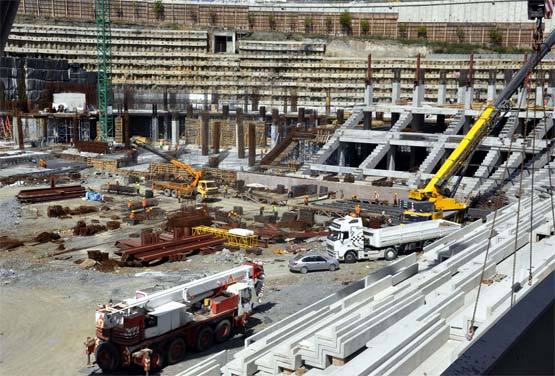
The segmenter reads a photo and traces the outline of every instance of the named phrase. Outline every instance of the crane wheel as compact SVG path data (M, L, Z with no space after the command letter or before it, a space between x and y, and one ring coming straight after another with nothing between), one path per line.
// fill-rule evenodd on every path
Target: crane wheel
M384 256L385 260L389 261L394 260L397 256L397 252L395 248L391 247L385 250Z
M153 346L149 346L153 352L156 358L151 360L151 368L153 371L157 371L162 369L166 364L166 362L165 353L160 345L151 345Z
M214 337L214 333L211 327L207 326L204 326L198 331L197 336L196 347L199 352L203 352L209 348L212 344Z
M109 373L115 371L119 367L120 363L120 355L115 345L109 342L101 342L97 347L95 352L95 356L96 362L103 372Z
M214 339L216 343L221 343L225 341L231 336L232 332L232 327L231 323L229 319L224 319L217 324L214 333Z
M168 342L167 349L167 356L168 364L174 364L179 362L183 360L186 354L186 344L184 339L180 337L175 337Z

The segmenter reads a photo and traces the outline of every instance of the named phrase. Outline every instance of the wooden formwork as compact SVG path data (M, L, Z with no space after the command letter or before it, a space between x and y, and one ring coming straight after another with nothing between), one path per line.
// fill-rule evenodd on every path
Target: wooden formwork
M115 172L118 168L118 161L116 160L107 160L92 158L87 158L87 166L94 168L101 169L105 171L111 172Z
M152 176L157 176L168 175L179 176L177 175L187 176L188 172L172 164L168 163L159 163L151 162L149 168L149 174ZM224 170L216 168L203 168L203 175L216 180L220 182L225 182L229 184L234 184L237 179L237 172L232 170Z
M213 141L213 132L215 123L219 123L220 127L220 148L226 148L235 147L236 143L236 125L234 121L220 120L211 119L209 127L209 145L212 145ZM201 131L201 120L187 120L184 137L187 144L196 145L200 146L202 142ZM250 124L255 124L256 134L256 141L257 147L264 147L266 142L265 137L265 122L249 121L244 121L244 144L248 145L248 128Z

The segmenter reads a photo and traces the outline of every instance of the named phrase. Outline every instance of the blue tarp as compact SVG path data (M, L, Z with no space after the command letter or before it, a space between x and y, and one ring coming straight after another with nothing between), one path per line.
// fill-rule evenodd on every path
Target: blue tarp
M102 199L102 194L97 192L86 192L86 196L85 196L87 200L96 201L101 201Z

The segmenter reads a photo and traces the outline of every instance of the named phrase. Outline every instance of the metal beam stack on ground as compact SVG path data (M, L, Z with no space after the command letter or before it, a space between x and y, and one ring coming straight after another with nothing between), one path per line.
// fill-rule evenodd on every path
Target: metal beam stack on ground
M530 227L530 198L521 200L520 228L515 241L517 203L498 210L487 261L484 257L493 221L493 213L428 246L420 258L413 254L397 261L338 292L247 338L244 349L234 354L231 361L225 362L227 356L220 354L179 375L265 375L288 374L302 368L305 375L354 375L439 374L472 344L510 309L512 286L518 283L522 288L514 294L516 303L555 269L555 242L550 197L534 196L534 213ZM466 339L473 312L479 283L482 283L474 324L477 328L471 342ZM516 248L516 278L512 281L513 253ZM529 264L529 239L532 238L532 265ZM532 286L528 285L529 267L532 271ZM221 368L218 372L215 365L219 360ZM485 272L481 280L482 267Z

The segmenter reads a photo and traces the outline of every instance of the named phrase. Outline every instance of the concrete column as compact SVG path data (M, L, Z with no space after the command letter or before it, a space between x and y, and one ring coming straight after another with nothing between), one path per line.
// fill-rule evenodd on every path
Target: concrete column
M488 103L492 103L495 99L496 95L496 81L497 71L498 70L493 69L489 70L488 84L487 91L487 101Z
M211 151L215 154L219 154L220 150L220 139L221 125L220 121L215 121L213 122L212 131L212 147L213 151Z
M179 117L178 113L174 113L172 117L171 128L171 146L174 147L178 144L179 138Z
M417 55L416 66L414 84L413 94L413 98L412 103L413 107L421 107L424 99L425 86L424 83L424 70L420 68L420 54Z
M346 148L344 144L341 144L339 147L339 166L341 167L345 167L345 156Z
M266 115L266 108L265 106L261 106L259 109L259 114L261 121L265 121Z
M441 131L445 130L445 115L443 114L438 114L437 116L437 120L436 122L437 126Z
M336 112L337 117L337 121L338 125L342 125L344 122L344 109L337 109L337 114Z
M73 142L75 146L78 141L79 143L79 121L77 112L75 112L73 116ZM122 131L123 133L123 128Z
M290 108L291 112L296 112L297 110L297 103L298 99L297 98L297 94L296 90L292 90L291 95L291 103Z
M400 114L398 113L391 113L391 126L392 126L399 120L400 116Z
M238 158L242 159L245 158L244 132L243 119L243 113L241 109L237 109L236 114L236 144L238 156Z
M152 111L151 130L151 140L155 142L159 140L159 129L158 122L157 105L153 103L152 107Z
M459 80L459 85L457 93L457 103L459 104L463 104L464 106L465 100L465 93L468 80L468 70L461 69L460 71Z
M24 137L23 126L22 122L21 113L19 112L16 120L17 132L17 142L20 150L22 150L25 148L24 145Z
M371 54L368 55L367 66L367 72L365 82L365 89L364 102L366 106L370 106L373 102L373 96L372 75L371 58Z
M327 91L325 107L325 112L326 116L330 116L331 112L331 94L329 88Z
M363 129L365 130L369 130L371 129L372 121L372 112L370 111L363 111Z
M394 171L395 169L395 162L396 150L396 146L391 144L387 155L387 169L390 171Z
M244 107L244 113L247 114L248 114L248 94L245 90L244 99L244 104L243 109Z
M394 68L393 71L392 91L391 100L392 104L394 104L400 99L401 95L401 72L400 68Z
M272 111L271 135L271 143L270 148L273 149L279 141L279 111L277 108L273 108Z
M537 107L542 107L544 103L542 102L544 101L543 96L543 90L544 92L543 86L537 86L536 89L535 99L535 103Z
M225 120L229 119L229 104L224 104L222 107L222 115Z
M186 116L187 118L192 119L194 116L194 112L192 103L187 103L186 108Z
M546 91L549 98L547 105L548 106L553 106L555 102L554 103L555 89L555 69L550 69L549 72L547 89Z
M203 111L201 114L201 153L204 157L205 156L209 154L209 133L210 115L208 111Z
M284 92L283 101L283 113L286 114L287 114L287 109L288 111L287 104L287 96Z
M310 113L308 125L308 129L309 129L313 128L316 124L316 111L314 110Z
M465 88L464 97L464 108L467 109L471 109L472 102L473 98L473 87L470 86Z
M441 106L445 104L446 102L447 89L446 88L446 72L442 69L439 73L438 97L437 104Z
M124 112L122 121L123 133L125 148L128 149L130 148L130 140L131 136L130 131L130 120L128 108L128 104L127 100L124 100Z
M319 120L318 112L315 108L313 111L313 114L314 118L313 125L314 127L318 127L320 123Z
M170 129L171 125L171 116L167 111L166 114L164 116L164 138L167 142L168 141L171 139Z
M256 93L255 93L251 95L251 110L252 112L256 112L258 110L259 106L259 95Z
M46 117L44 122L43 125L43 130L42 137L46 140L48 136L48 129L49 119L50 118Z
M416 148L414 147L410 147L409 168L409 169L412 168L417 167L416 164Z
M465 121L463 125L463 127L462 134L465 135L467 134L471 127L474 123L474 118L471 116L465 116Z
M254 123L250 123L248 129L248 139L249 143L248 147L249 149L248 162L248 166L251 167L255 165L256 157L256 128Z
M304 128L306 123L305 122L305 111L304 107L300 107L298 110L298 123L300 123L302 128Z

